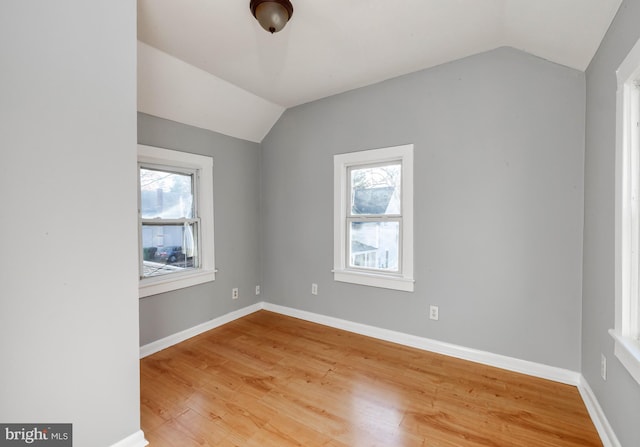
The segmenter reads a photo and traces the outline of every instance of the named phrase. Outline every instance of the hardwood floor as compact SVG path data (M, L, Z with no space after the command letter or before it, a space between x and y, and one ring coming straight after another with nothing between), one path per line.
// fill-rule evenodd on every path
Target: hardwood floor
M569 386L389 343L264 311L260 311L141 360L141 404L142 428L151 447L230 446L250 447L323 446L329 447L378 446L390 447L533 446L598 446L602 445L576 388Z

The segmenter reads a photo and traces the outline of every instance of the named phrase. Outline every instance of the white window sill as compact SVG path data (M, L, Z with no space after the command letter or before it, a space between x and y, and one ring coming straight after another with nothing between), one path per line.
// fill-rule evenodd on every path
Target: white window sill
M640 343L632 338L622 336L612 329L608 331L615 341L615 345L614 352L617 357L629 372L634 379L640 384Z
M145 297L192 286L208 282L214 281L216 270L199 270L190 272L170 274L163 276L141 279L139 285L139 298Z
M335 281L345 282L369 286L396 290L410 292L414 292L414 281L415 280L399 276L394 276L379 274L346 270L333 270Z

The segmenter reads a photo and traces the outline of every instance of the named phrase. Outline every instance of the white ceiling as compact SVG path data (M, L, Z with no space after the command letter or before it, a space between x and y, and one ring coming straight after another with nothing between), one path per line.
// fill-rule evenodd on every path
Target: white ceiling
M554 62L580 70L587 67L622 0L292 0L294 15L284 30L274 35L265 32L251 15L248 0L138 0L138 32L139 40L232 84L280 106L289 107L502 46L510 46Z

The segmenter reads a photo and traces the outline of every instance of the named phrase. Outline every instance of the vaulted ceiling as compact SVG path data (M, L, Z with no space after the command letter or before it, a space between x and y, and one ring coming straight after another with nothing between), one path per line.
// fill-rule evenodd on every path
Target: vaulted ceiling
M292 19L281 32L271 35L262 29L250 13L248 0L138 0L138 37L146 49L160 52L198 70L197 78L209 75L233 89L244 91L280 111L293 106L503 46L510 46L556 63L585 71L599 45L622 0L292 0L294 11Z

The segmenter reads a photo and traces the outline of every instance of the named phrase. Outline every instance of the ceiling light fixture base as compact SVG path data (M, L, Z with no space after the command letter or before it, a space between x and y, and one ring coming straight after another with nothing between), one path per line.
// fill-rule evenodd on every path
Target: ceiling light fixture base
M290 19L293 13L293 6L289 0L250 0L250 9L253 15L264 29L272 34L278 32L283 29L286 24Z

